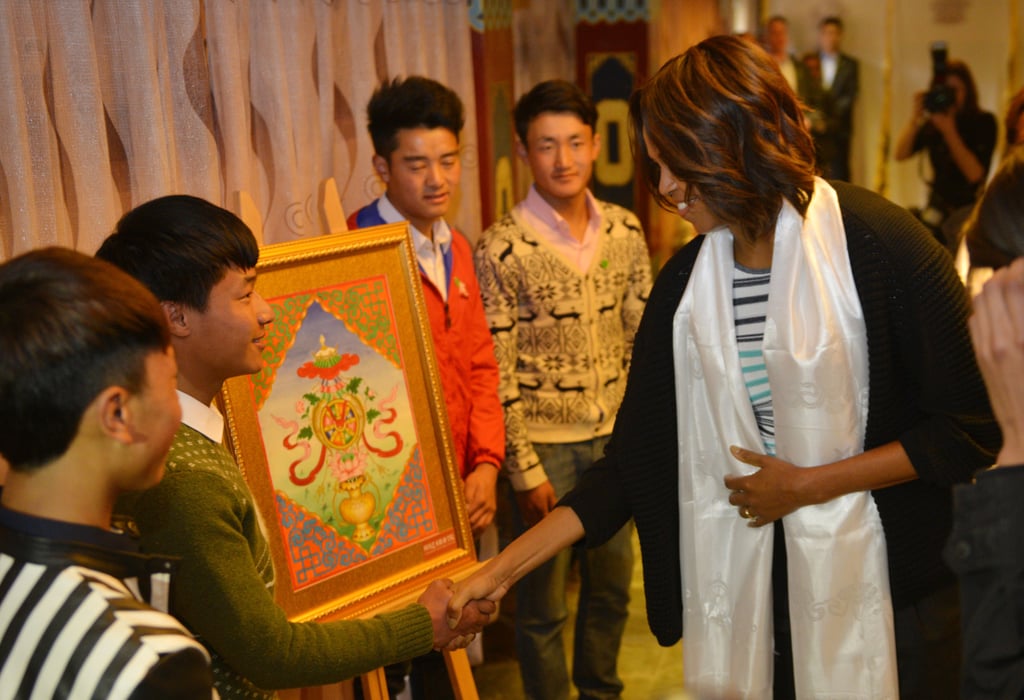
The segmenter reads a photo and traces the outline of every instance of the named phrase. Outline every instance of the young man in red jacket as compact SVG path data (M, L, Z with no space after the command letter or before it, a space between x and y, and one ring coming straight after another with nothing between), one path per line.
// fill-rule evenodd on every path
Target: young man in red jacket
M505 432L503 412L498 395L498 371L491 334L484 313L470 246L464 236L444 220L459 185L461 170L458 136L465 122L462 102L451 89L424 77L412 76L383 82L373 93L367 108L368 127L374 147L373 166L386 187L385 194L353 214L347 222L352 229L408 220L418 263L455 452L463 482L468 515L475 536L479 536L493 521L496 509L496 479L505 455ZM419 691L421 684L413 672L414 697L427 697ZM436 684L429 692L429 698L438 697Z
M430 79L414 76L383 83L374 93L368 105L368 124L375 151L373 165L386 186L386 193L348 218L350 229L408 220L418 261L456 456L464 483L469 519L477 536L493 521L496 506L495 483L505 452L504 418L498 396L498 371L490 332L485 317L468 240L444 220L459 184L461 173L458 134L464 123L462 102L452 90Z

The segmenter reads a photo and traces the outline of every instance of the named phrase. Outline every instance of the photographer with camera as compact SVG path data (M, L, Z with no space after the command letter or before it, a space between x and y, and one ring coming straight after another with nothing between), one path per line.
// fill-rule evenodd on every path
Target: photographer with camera
M985 180L997 139L996 117L979 109L975 82L967 65L960 60L947 60L945 42L936 42L932 47L933 79L929 90L915 94L911 118L901 133L896 145L895 158L900 162L927 148L933 173L928 200L924 210L912 210L933 232L942 244L954 255L961 239L960 230L979 194Z

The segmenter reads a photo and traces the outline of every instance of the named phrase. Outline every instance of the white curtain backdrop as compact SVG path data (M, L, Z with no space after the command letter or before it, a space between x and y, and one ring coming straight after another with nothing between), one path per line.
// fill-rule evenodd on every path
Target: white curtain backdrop
M473 75L467 3L459 0L0 0L0 260L45 245L61 245L92 254L126 209L163 194L184 193L202 197L240 213L249 202L266 244L328 232L323 212L332 177L347 214L381 192L370 166L372 148L365 126L365 106L374 87L384 78L420 73L448 85L462 97L466 110L462 194L449 218L474 239L480 224Z

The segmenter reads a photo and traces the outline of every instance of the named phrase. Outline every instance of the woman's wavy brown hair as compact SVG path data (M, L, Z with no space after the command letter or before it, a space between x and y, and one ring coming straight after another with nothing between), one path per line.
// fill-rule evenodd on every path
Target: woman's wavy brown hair
M635 160L659 205L674 210L675 205L658 191L659 171L646 149L645 134L672 175L690 187L696 187L709 210L739 235L754 238L771 233L784 198L804 216L813 191L815 166L814 145L805 127L801 104L770 57L759 47L734 36L713 36L665 63L649 81L634 92L630 99L631 141Z

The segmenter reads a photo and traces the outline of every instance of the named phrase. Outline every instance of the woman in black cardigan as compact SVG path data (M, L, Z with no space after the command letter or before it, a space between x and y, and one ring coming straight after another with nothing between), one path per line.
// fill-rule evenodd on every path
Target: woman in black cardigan
M765 53L737 38L712 37L670 61L630 99L636 158L660 204L678 209L702 235L671 259L655 283L635 344L626 394L607 453L548 517L458 587L450 606L454 618L463 602L478 597L500 598L519 577L560 549L582 539L590 546L601 542L634 517L642 549L649 624L662 645L677 642L687 619L687 684L702 693L762 697L812 696L846 691L845 698L895 696L895 682L883 668L894 654L872 655L872 647L889 645L894 631L900 697L942 697L956 687L959 632L955 582L940 553L950 529L950 488L990 462L999 438L967 337L968 300L946 254L907 212L860 188L814 178L813 145L805 129L799 104ZM783 335L799 346L804 332L830 322L838 314L847 325L826 329L826 339L848 351L852 380L838 376L847 400L802 413L828 421L834 412L850 414L857 449L834 450L812 430L781 424L774 457L774 422L804 387L782 366L800 364L806 357L776 342ZM735 313L720 298L720 281L754 273L771 280L761 320L771 395L783 399L757 414L761 444L749 439L752 395L730 392L742 384L733 327L722 341L733 352L700 354L706 326ZM877 559L880 539L884 587L863 581L822 598L807 591L833 575L850 576L850 562L821 549L844 553L846 530L817 541L818 553L808 556L800 537L852 512L865 512L881 526L864 525L864 550ZM809 619L841 618L855 625L874 615L890 631L848 640L825 655L796 632ZM771 578L757 587L760 609L749 615L731 589L747 585L744 559L731 550L748 552L751 570ZM720 553L724 574L707 574L708 556L692 554L727 530ZM837 459L785 460L786 455L804 454L802 441ZM842 679L852 666L861 676L847 688ZM843 444L843 432L830 423L824 431ZM716 671L720 653L738 658ZM795 684L791 646L799 644ZM796 570L806 579L787 583L787 573ZM692 430L709 413L706 431ZM747 648L767 628L767 640ZM698 665L688 655L702 649ZM739 670L751 677L738 686ZM824 371L823 385L837 377ZM762 534L746 542L744 532ZM764 656L776 662L765 671Z

